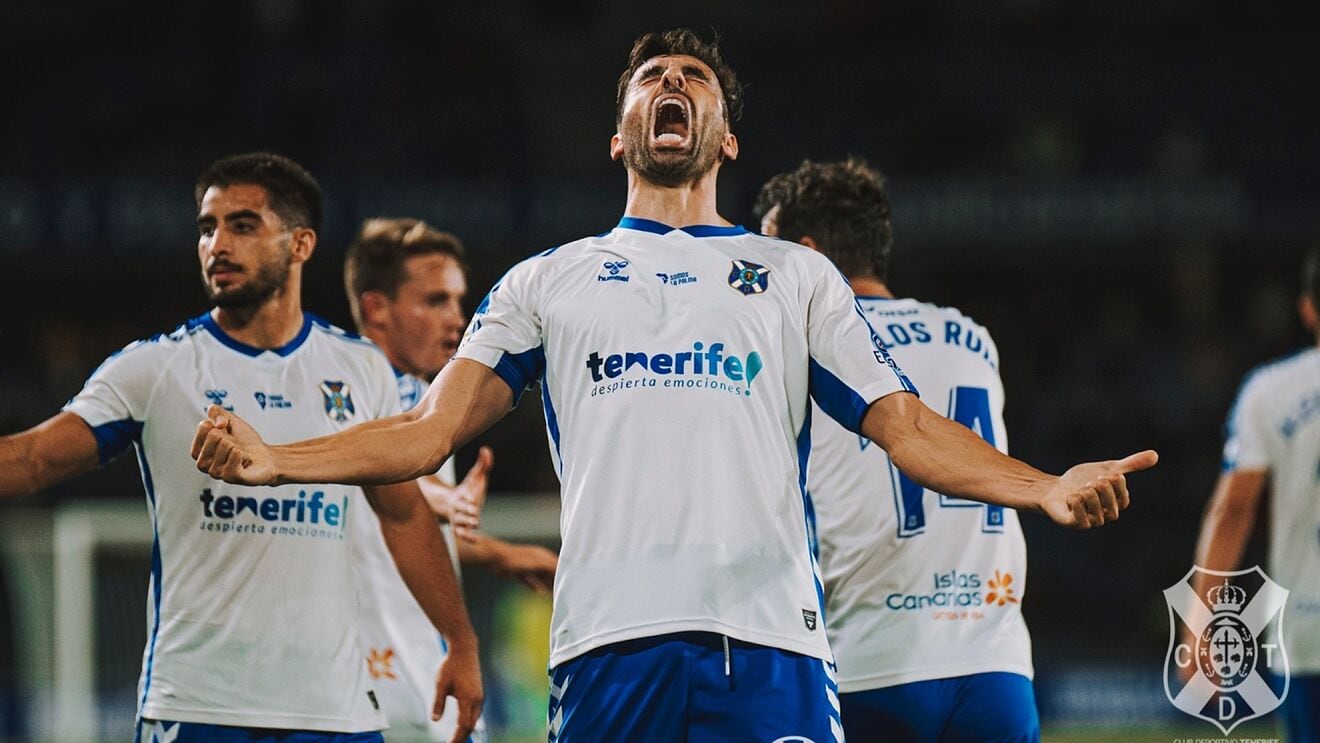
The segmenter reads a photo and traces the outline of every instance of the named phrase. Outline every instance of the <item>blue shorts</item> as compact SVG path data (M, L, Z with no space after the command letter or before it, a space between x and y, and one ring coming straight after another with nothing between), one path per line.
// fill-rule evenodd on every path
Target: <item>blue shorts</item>
M341 733L227 726L201 723L139 720L135 743L383 743L382 734L378 731L355 733Z
M1320 743L1320 675L1293 675L1289 683L1288 693L1277 714L1283 719L1289 743Z
M850 743L874 741L950 743L969 742L1037 743L1040 739L1040 724L1031 680L1019 674L993 672L909 683L890 687L840 695L844 727Z
M615 643L588 652L551 670L548 733L550 743L596 743L600 741L657 742L772 741L785 740L797 743L834 743L842 739L833 669L821 659L731 639L715 633L687 632Z

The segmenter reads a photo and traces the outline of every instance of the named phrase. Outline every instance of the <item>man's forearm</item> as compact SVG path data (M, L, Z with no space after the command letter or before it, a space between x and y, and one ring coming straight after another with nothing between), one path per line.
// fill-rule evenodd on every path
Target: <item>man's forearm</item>
M446 543L434 519L426 508L422 507L404 520L381 519L381 526L387 545L406 584L426 615L451 645L468 646L475 650L476 639L469 621L461 590L449 559Z
M885 449L896 467L918 484L940 494L1020 509L1037 509L1046 487L1057 478L1004 454L988 444L968 428L937 414L911 395L900 393L879 400L871 406L863 420L863 433Z
M285 445L271 447L277 474L275 484L332 482L361 485L377 485L408 481L436 471L451 452L451 440L445 431L406 414L367 422L335 434Z

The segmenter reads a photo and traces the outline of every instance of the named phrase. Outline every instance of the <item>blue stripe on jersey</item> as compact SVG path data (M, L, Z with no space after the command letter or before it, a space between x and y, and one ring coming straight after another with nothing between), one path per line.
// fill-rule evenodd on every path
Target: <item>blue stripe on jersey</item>
M542 400L547 427L555 447L555 453L557 473L562 475L562 454L560 446L560 432L556 414L552 402L546 377L546 371L543 367L541 378L541 384Z
M298 349L305 341L309 335L314 324L312 315L304 313L303 324L295 338L285 345L271 349L264 349L249 345L233 338L220 328L209 312L195 319L220 342L227 347L238 352L251 357L257 357L268 350L282 357L286 357Z
M811 447L811 424L812 410L808 404L803 423L796 442L799 468L799 486L804 508L804 520L807 537L807 547L809 559L812 569L814 585L817 594L819 615L816 627L822 629L825 625L825 595L816 554L816 546L813 542L814 526L814 510L806 487Z
M861 423L868 406L865 400L855 391L813 359L809 359L809 390L811 396L823 410L841 425L855 433L861 434Z
M678 229L693 237L701 238L705 237L732 236L747 234L747 230L739 225L724 226L720 225L691 225L680 228L676 228L654 220L625 216L618 223L617 228L629 229L663 235Z
M89 428L97 442L99 464L104 465L119 455L132 444L139 441L143 427L143 422L127 419L120 419Z
M543 347L539 346L517 354L504 352L493 371L509 385L513 392L513 404L517 404L525 390L530 386L531 382L541 376L545 368L545 357Z
M154 486L144 448L139 442L137 450L143 482L151 507L153 535L152 555L151 561L153 620L148 644L146 666L144 673L143 692L138 712L139 721L137 735L141 735L141 716L147 700L151 685L154 662L154 654L160 626L162 595L162 561L160 545L157 504L154 491Z

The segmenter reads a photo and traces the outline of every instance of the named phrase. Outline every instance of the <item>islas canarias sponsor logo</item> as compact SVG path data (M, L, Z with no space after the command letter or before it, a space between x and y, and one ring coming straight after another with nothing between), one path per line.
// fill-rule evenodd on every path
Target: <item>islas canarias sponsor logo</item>
M765 366L761 356L756 350L741 354L731 352L723 342L694 341L689 349L667 352L635 351L606 352L592 351L584 361L593 386L591 397L607 395L623 390L647 388L680 389L700 389L746 396L751 396L753 381Z
M899 592L890 593L885 600L886 608L897 611L918 611L932 609L958 609L978 607L1001 607L1019 603L1011 573L995 570L993 576L984 579L978 572L952 571L933 573L929 591Z

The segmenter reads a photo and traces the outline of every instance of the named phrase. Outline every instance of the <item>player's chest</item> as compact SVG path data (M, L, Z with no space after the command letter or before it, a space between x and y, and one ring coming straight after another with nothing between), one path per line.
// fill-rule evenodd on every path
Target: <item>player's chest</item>
M291 363L284 359L234 359L219 357L202 359L196 364L172 370L154 396L155 405L167 405L176 412L170 418L189 418L189 425L194 426L211 404L234 412L252 424L272 443L331 433L369 418L366 411L379 403L368 398L371 389L379 387L368 383L359 369L329 360L321 362L311 359ZM185 399L189 404L177 404Z
M734 258L713 252L639 252L586 256L558 275L553 286L547 288L541 316L548 340L598 337L619 338L740 337L751 338L780 335L784 327L802 323L789 277L762 261Z

